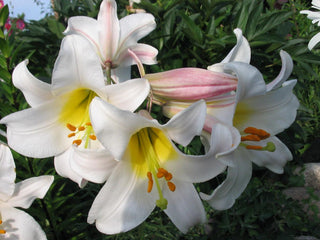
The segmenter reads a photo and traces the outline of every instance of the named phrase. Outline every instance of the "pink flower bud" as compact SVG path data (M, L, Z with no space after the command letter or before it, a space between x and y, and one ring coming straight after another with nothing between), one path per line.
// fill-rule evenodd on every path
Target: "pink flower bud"
M222 95L235 90L237 86L237 78L231 75L225 73L215 72L198 68L181 68L154 74L146 74L144 78L148 79L152 89L153 99L162 103L169 101L194 101L202 99L208 100L214 97Z
M0 0L0 8L1 10L4 6L4 4L3 0Z
M22 19L18 19L16 22L16 28L21 29L19 30L23 30L25 28L25 24L23 20Z

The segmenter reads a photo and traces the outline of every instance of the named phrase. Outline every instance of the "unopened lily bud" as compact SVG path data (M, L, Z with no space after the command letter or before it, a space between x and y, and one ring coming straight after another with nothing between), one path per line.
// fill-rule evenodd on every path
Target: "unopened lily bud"
M190 101L204 99L205 100L228 93L235 90L237 86L237 77L225 73L215 72L198 68L181 68L154 74L146 74L144 78L148 79L152 89L153 99L163 103L169 101Z

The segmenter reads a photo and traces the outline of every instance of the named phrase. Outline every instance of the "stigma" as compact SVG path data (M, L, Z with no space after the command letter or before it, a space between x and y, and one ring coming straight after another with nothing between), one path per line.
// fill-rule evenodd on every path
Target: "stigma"
M276 149L275 144L272 142L267 142L266 146L254 145L244 143L242 142L249 141L258 142L262 140L268 139L270 137L270 133L262 129L258 129L253 127L248 127L243 131L244 135L242 136L241 137L241 141L240 146L244 146L246 149L250 150L265 151L274 152Z
M74 138L74 141L73 139L72 144L78 147L79 146L83 143L84 143L84 148L88 148L91 140L93 140L93 141L97 139L95 134L94 133L91 122L86 122L85 124L77 126L75 126L69 123L66 124L66 127L72 132L66 136L69 138Z

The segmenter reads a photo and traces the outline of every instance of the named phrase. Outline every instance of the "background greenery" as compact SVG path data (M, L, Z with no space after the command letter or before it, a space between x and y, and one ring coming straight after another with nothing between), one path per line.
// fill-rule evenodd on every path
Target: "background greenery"
M44 200L37 200L28 211L42 226L50 240L107 239L291 239L295 236L310 235L320 238L319 220L316 216L320 211L311 204L312 200L318 200L314 193L305 203L314 216L307 215L300 203L283 195L282 191L288 187L303 186L304 180L302 176L292 174L295 169L307 162L320 162L320 153L311 151L320 140L320 98L319 67L320 59L319 50L308 51L307 45L312 36L320 31L305 15L301 15L298 11L311 8L311 1L304 0L289 1L281 5L274 0L144 0L134 7L144 9L155 16L158 28L140 42L151 44L159 50L158 65L146 67L148 73L162 71L182 67L196 67L205 68L210 65L221 61L237 42L232 30L238 27L242 29L252 48L252 65L256 66L264 75L266 81L272 80L278 73L281 67L279 52L282 48L291 55L295 65L291 78L299 79L295 92L301 103L296 121L290 128L279 136L285 142L294 155L294 160L287 164L284 175L277 175L263 168L255 167L252 180L246 190L231 209L224 211L215 211L205 204L209 220L207 225L194 227L185 235L181 234L162 211L156 209L142 225L127 233L111 236L107 236L98 232L94 226L86 223L87 214L94 198L101 186L89 183L85 188L81 189L74 183L58 176L55 172L52 159L29 159L14 152L17 169L17 182L36 175L51 174L55 175L55 181ZM8 14L8 8L3 8L0 13L0 76L3 80L0 89L0 117L28 107L21 92L13 87L11 79L12 70L22 60L29 59L29 69L35 76L50 83L51 73L68 18L77 15L96 17L101 0L54 0L55 16L48 16L38 21L29 21L23 31L13 30L10 36L4 31L4 24ZM224 175L207 183L197 185L198 190L207 192L223 180ZM126 8L127 0L117 0L119 18L129 14ZM199 142L195 141L188 149L182 149L188 152L199 152ZM154 107L154 112L161 121L160 107ZM133 66L133 75L137 75L137 69Z

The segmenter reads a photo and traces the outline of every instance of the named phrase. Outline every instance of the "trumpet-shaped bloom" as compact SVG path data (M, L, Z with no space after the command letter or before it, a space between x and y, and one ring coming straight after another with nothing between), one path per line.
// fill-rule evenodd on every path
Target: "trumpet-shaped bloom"
M124 83L112 85L105 85L103 73L96 55L91 49L90 43L80 36L72 35L65 38L62 43L60 52L55 64L51 84L44 83L33 76L26 67L26 61L19 64L13 72L13 84L22 91L31 108L8 115L2 119L1 123L7 125L7 136L9 146L23 155L38 158L57 156L55 160L56 169L62 176L66 176L83 185L83 179L73 172L68 163L73 151L66 152L69 148L76 147L84 149L102 149L101 144L97 141L90 122L89 111L89 106L93 97L98 96L122 109L133 111L142 103L148 94L150 88L147 80L141 79L131 80Z
M35 198L43 198L54 180L53 176L46 176L34 177L15 184L15 166L13 158L9 148L2 144L0 144L0 239L9 239L16 240L20 239L31 240L37 239L38 240L46 239L45 233L43 231L40 226L31 216L24 212L15 208L16 207L29 208Z
M320 26L320 12L315 12L307 10L300 11L301 14L307 14L307 17L312 20L313 25L314 24L317 23L318 26ZM309 42L308 46L309 50L313 49L318 42L320 42L320 33L318 33L314 36L313 36ZM320 0L312 0L312 7L318 10L320 10Z
M206 112L204 102L200 101L176 115L166 125L161 125L143 110L136 114L126 111L120 110L96 97L89 108L95 133L101 142L119 162L110 176L108 180L95 199L88 215L88 223L96 223L97 230L107 234L113 234L130 230L144 221L156 206L162 208L180 231L185 232L193 225L205 222L205 212L197 192L192 183L205 181L215 176L225 169L225 165L211 158L217 153L228 150L232 144L233 139L228 129L221 125L216 125L213 129L212 147L210 151L211 156L193 156L182 154L171 140L185 146L192 140L194 136L201 133Z
M292 160L292 155L288 149L275 135L281 132L290 126L295 119L296 113L299 103L292 91L296 83L296 80L285 81L290 74L292 69L292 61L289 55L282 51L281 56L284 63L281 72L275 80L266 85L260 72L255 68L248 64L238 62L230 63L225 65L226 70L234 72L238 78L238 85L236 95L236 100L233 109L227 109L230 113L225 115L234 116L225 120L218 115L209 115L208 117L212 123L222 121L227 124L231 119L233 126L238 129L238 134L241 135L241 142L235 151L220 154L220 159L229 164L227 177L225 181L215 189L211 195L201 194L202 199L207 200L212 207L219 210L222 210L230 208L246 187L251 177L252 171L252 162L260 166L263 166L274 172L279 174L283 173L283 168L287 161Z
M227 93L236 89L237 84L237 80L233 75L210 71L198 68L181 68L164 72L151 74L146 74L144 78L148 79L152 90L152 97L154 102L163 103L167 101L188 101L204 99L206 100Z
M101 63L103 67L111 68L113 69L119 67L121 68L115 71L119 77L119 79L124 80L130 79L130 68L127 67L136 63L127 50L129 49L134 52L137 57L145 64L155 64L156 62L155 58L158 52L155 48L149 45L137 43L137 41L147 35L155 28L156 24L153 15L146 13L142 13L132 14L119 20L117 16L117 6L115 0L103 0L101 4L97 20L92 18L83 16L71 17L68 22L68 26L65 32L67 34L79 34L87 38L91 42L100 58Z

